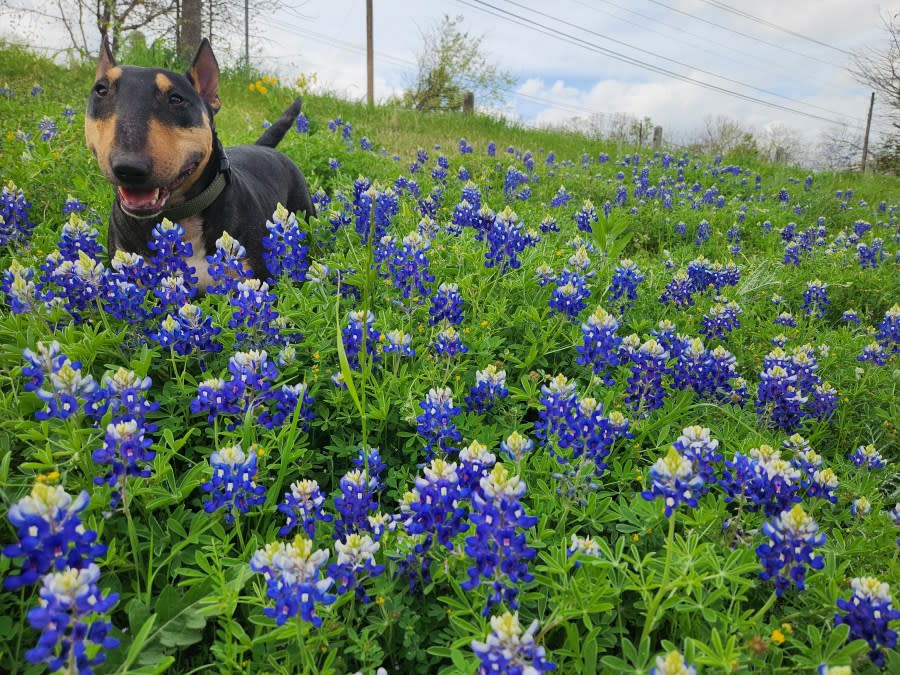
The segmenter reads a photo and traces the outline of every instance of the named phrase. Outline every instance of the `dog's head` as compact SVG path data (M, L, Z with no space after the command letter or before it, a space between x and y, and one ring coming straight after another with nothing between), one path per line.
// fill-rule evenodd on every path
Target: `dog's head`
M182 201L209 161L214 145L213 115L219 110L219 68L208 40L204 38L190 67L184 75L163 69L116 65L108 44L104 38L97 69L96 80L89 98L85 120L86 143L96 157L103 173L116 188L117 199L124 212L139 216L150 216Z

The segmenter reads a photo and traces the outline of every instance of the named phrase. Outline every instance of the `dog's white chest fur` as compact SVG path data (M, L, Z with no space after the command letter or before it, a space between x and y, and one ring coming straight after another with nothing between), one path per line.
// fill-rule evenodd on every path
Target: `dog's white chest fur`
M198 281L198 288L204 291L214 282L209 272L209 264L206 258L207 254L203 238L203 219L199 216L192 216L184 219L180 222L185 232L184 241L192 246L192 255L186 259L187 266L194 268L196 277Z

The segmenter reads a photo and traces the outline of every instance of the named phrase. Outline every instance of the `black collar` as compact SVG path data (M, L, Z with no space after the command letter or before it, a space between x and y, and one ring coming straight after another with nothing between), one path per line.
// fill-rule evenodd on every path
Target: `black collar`
M158 213L146 216L140 216L125 212L129 217L144 220L154 219L158 223L164 218L176 223L184 219L200 214L215 202L230 181L230 167L228 159L223 150L221 153L219 169L214 179L204 190L194 197L172 207L164 209Z

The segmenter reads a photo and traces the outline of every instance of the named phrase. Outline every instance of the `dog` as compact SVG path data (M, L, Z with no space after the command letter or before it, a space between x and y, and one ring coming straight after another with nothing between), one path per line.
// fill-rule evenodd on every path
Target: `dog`
M274 149L293 124L300 111L301 101L296 99L253 145L238 145L224 149L215 131L214 117L221 107L219 96L220 70L208 39L203 38L189 69L184 75L163 69L116 65L106 38L101 46L95 82L89 98L85 120L85 139L107 180L117 188L109 222L107 243L110 258L119 250L149 257L152 253L148 246L153 229L164 217L181 225L193 252L187 263L195 268L199 288L204 291L211 282L205 257L215 250L215 241L226 231L246 249L245 263L260 280L269 276L263 257L266 223L280 202L292 213L302 213L307 220L316 214L306 181L300 169L287 156Z

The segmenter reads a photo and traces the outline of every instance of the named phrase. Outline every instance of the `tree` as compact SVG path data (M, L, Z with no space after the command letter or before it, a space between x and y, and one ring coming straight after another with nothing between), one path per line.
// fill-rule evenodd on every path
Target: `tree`
M900 130L900 11L890 16L882 16L888 38L886 48L868 47L854 54L852 66L849 71L861 83L870 86L875 90L877 96L886 106L894 127Z
M475 37L459 28L464 17L459 16L453 19L444 14L444 18L422 34L423 47L417 58L417 72L415 80L402 96L404 104L418 110L455 110L461 108L465 91L473 92L479 102L501 103L507 90L515 83L515 78L488 61L482 49L483 36Z

